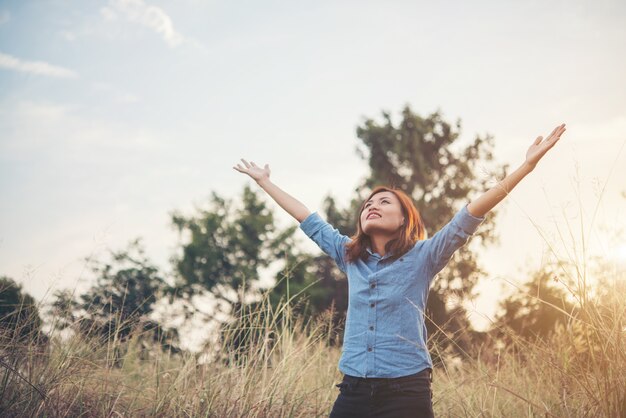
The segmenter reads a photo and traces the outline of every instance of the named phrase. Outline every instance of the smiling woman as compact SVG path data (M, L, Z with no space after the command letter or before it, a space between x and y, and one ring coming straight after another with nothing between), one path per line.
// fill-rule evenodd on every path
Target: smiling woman
M357 233L351 237L344 236L316 213L312 213L306 206L271 182L269 164L262 168L243 159L234 169L251 177L284 209L298 221L303 232L334 260L339 268L347 275L349 300L342 353L338 368L344 373L343 381L337 385L340 392L332 408L331 417L433 417L431 384L433 363L426 345L427 337L424 313L430 285L437 273L443 269L455 252L467 242L484 220L487 213L511 191L519 181L532 171L546 152L556 144L566 127L562 124L556 127L545 140L540 136L529 147L523 164L498 184L475 200L464 205L447 224L429 239L425 239L425 229L418 211L410 197L395 188L380 186L374 189L359 207Z
M348 261L353 262L366 257L368 251L384 256L388 253L392 254L390 259L395 260L408 251L419 240L425 239L425 228L421 217L410 198L404 192L383 186L378 186L370 194L361 205L359 222L357 226L357 232L353 240L346 247Z

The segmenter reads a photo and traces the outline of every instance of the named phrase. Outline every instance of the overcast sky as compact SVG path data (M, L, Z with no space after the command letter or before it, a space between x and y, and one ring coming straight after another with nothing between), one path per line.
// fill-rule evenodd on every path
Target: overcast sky
M472 310L472 320L484 326L500 296L548 259L551 247L562 258L581 256L583 240L586 251L624 260L626 253L623 237L626 184L626 3L618 1L362 1L222 2L194 0L162 1L142 0L60 1L0 1L0 274L12 277L40 301L57 288L76 287L79 279L90 280L83 258L108 248L121 249L134 237L143 237L149 257L166 272L172 271L168 261L178 242L169 218L174 209L191 215L194 204L205 204L212 190L227 198L238 198L249 179L231 168L241 157L271 166L273 181L314 210L321 210L322 199L330 193L344 206L368 168L356 155L356 128L366 116L379 120L383 109L397 117L405 103L424 117L439 109L450 123L462 119L461 144L468 144L477 134L495 136L495 161L515 168L522 163L528 147L538 135L547 135L558 123L568 124L562 139L504 202L496 223L501 242L478 257L490 277L477 287L481 294ZM272 202L281 227L295 223ZM319 251L299 230L303 249Z

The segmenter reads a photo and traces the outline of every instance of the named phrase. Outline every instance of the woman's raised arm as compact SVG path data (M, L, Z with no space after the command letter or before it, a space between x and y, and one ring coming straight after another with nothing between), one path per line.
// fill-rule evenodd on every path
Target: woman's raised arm
M469 203L467 207L470 214L477 217L482 217L506 197L519 182L534 169L539 161L546 153L550 149L556 144L566 129L564 123L555 128L545 140L540 135L529 148L526 155L526 159L520 167L492 188L475 200Z
M281 189L270 181L270 169L267 163L263 169L259 167L253 162L248 163L243 157L241 160L246 167L242 167L240 163L233 167L235 170L248 175L257 182L258 185L280 206L300 223L310 215L311 211L302 203Z

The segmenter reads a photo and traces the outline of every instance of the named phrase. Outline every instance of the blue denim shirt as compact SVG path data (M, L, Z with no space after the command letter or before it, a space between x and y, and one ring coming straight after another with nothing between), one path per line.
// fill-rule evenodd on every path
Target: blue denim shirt
M429 239L418 241L410 250L395 261L389 262L390 253L382 257L368 249L370 255L367 261L359 260L354 263L347 263L344 246L352 240L338 231L314 212L301 222L300 227L337 265L348 277L349 298L342 353L338 369L345 374L358 377L400 377L412 374L433 366L426 344L427 336L424 314L430 284L433 278L449 261L456 250L465 244L485 218L472 216L468 211L466 203L454 216L451 221Z

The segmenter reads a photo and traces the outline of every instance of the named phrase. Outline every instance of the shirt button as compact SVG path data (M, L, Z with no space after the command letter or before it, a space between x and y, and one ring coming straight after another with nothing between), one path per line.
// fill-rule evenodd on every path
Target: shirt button
M368 347L368 351L371 352L372 351L372 347Z
M374 303L371 303L370 306L371 307L373 308L375 305Z
M400 257L400 261L403 261L405 259L401 258Z
M374 327L372 326L369 327L370 330L374 330Z
M373 289L374 289L376 285L375 284L371 284L370 288L371 287Z

